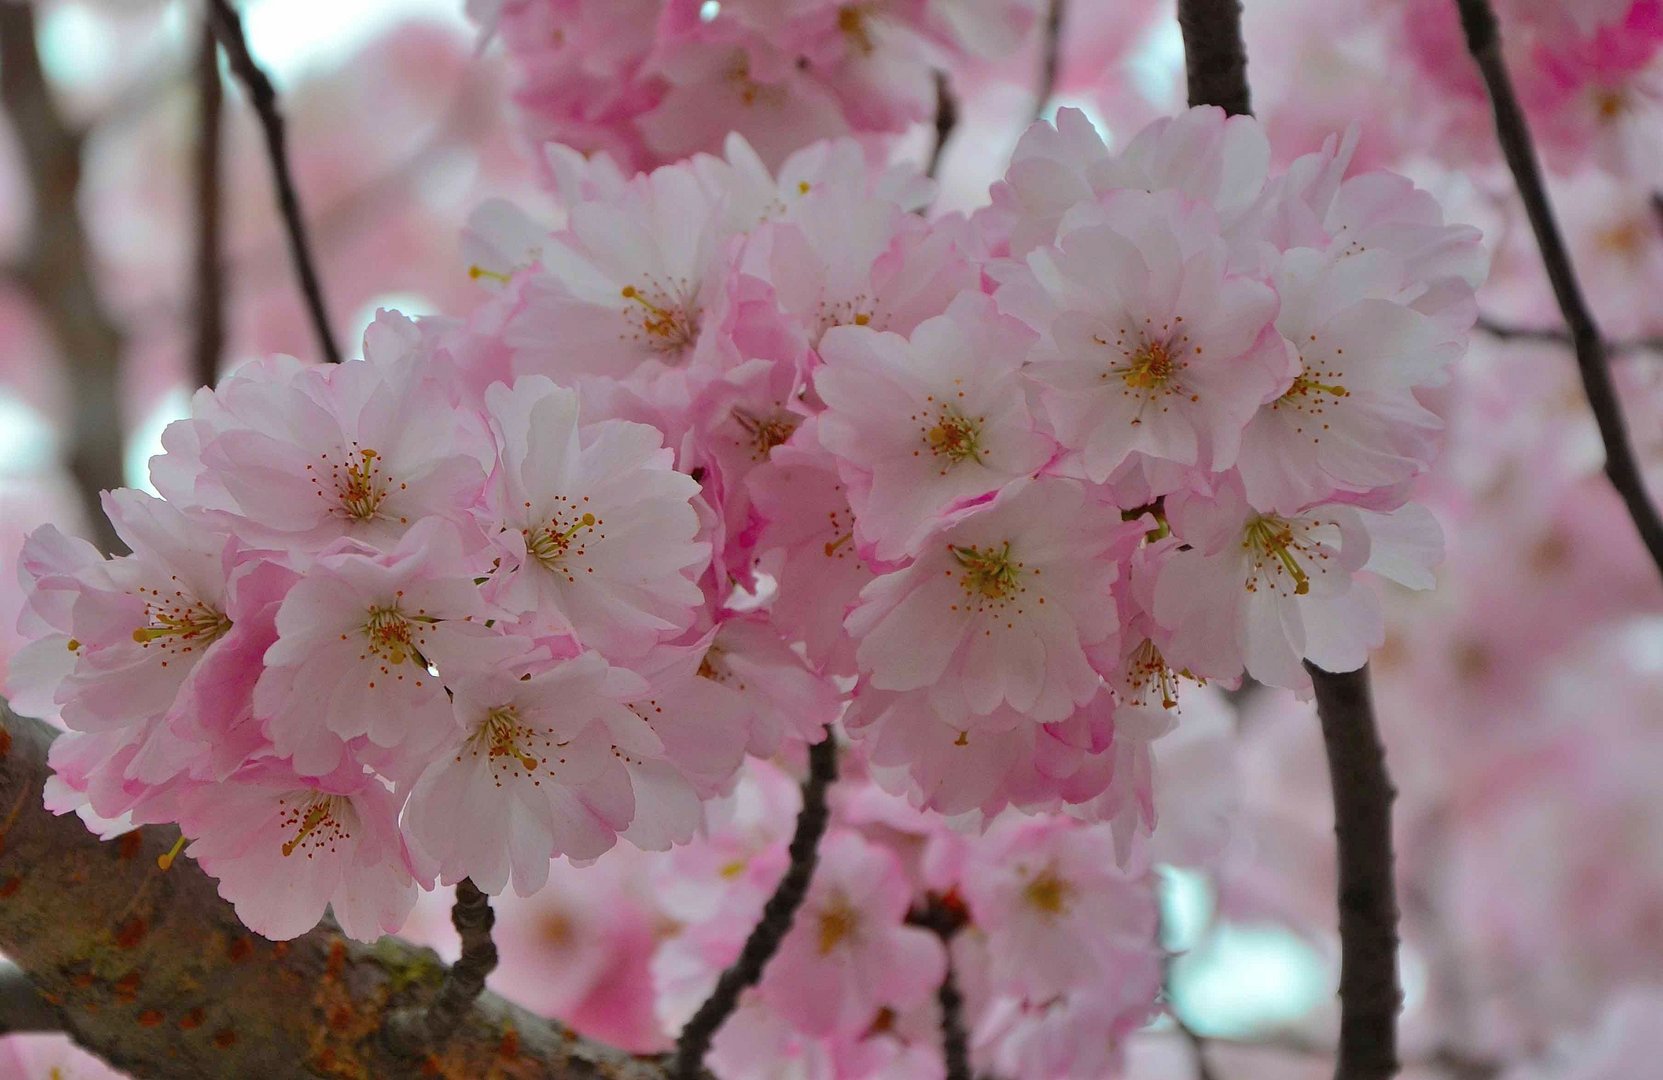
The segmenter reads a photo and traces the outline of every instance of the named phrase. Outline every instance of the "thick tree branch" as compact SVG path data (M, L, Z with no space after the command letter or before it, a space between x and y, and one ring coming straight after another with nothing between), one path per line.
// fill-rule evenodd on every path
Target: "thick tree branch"
M291 942L269 943L243 927L210 878L188 859L163 872L156 862L178 836L172 828L145 828L110 842L99 842L74 815L54 816L41 807L47 752L55 733L43 723L18 717L0 705L0 950L27 972L77 1043L142 1080L195 1080L207 1076L259 1077L263 1080L424 1076L460 1080L665 1080L664 1068L583 1038L486 992L470 1006L449 1039L414 1062L396 1052L382 1035L390 1016L430 1001L444 983L445 967L434 953L388 937L370 947L348 940L330 922Z
M392 1018L388 1032L396 1050L413 1057L425 1048L438 1046L451 1036L484 990L486 980L498 964L498 951L492 937L495 916L488 897L466 878L456 885L452 921L461 941L461 953L458 961L447 973L427 1009Z
M331 330L325 302L306 234L305 224L287 155L285 123L278 106L275 88L249 52L239 16L226 0L209 0L207 16L231 69L247 91L265 137L280 213L287 232L294 269L325 361L339 363L342 357Z
M194 266L195 328L193 375L198 386L213 386L217 380L225 336L225 300L222 259L222 196L223 88L219 67L219 50L212 26L205 23L201 33L197 73L198 123L194 185L197 229Z
M1247 61L1241 26L1241 0L1178 0L1178 17L1185 45L1188 98L1190 106L1215 105L1222 107L1230 115L1251 114L1251 102L1246 73Z
M1397 976L1398 924L1390 811L1395 797L1373 711L1366 667L1350 673L1329 673L1306 662L1313 681L1333 793L1338 864L1338 899L1341 948L1340 995L1342 1009L1336 1080L1381 1080L1397 1074L1396 1019L1402 1001Z
M926 175L932 178L937 176L949 140L958 123L958 104L951 88L947 72L938 70L934 73L937 93L937 109L934 121L934 142L926 169Z
M789 849L789 868L766 903L760 920L750 933L735 963L723 972L711 994L684 1027L678 1039L670 1073L673 1080L694 1080L700 1073L703 1060L716 1033L736 1009L742 992L759 981L766 965L790 929L796 913L806 895L818 858L818 846L828 823L827 789L837 774L837 751L834 737L829 731L823 740L809 748L809 773L802 786L802 803Z
M82 136L58 111L37 52L35 10L30 4L0 3L0 99L16 131L33 207L33 223L27 251L15 275L36 304L54 338L63 363L72 376L76 392L68 464L85 502L92 542L107 553L126 550L100 507L99 492L122 486L124 479L124 446L120 388L122 335L106 309L94 279L94 259L79 211Z
M1549 200L1527 123L1503 60L1497 21L1489 0L1456 0L1468 46L1489 92L1500 147L1513 175L1542 255L1544 266L1570 334L1585 392L1599 427L1606 454L1605 473L1621 497L1654 563L1663 573L1663 518L1649 498L1640 468L1632 447L1618 396L1610 375L1608 350L1587 303Z

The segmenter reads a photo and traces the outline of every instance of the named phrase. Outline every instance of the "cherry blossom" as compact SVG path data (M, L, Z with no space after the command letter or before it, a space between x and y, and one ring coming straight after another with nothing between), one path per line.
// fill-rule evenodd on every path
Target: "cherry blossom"
M1053 456L1052 441L1034 425L1021 366L1034 336L1021 322L998 315L988 297L965 293L944 314L919 324L909 339L865 326L840 327L828 333L820 348L826 364L816 373L814 387L827 406L817 426L821 443L839 458L856 516L856 541L872 547L875 559L889 563L912 553L942 514L995 492L1006 483L1033 474Z
M1094 503L1083 486L1070 480L1045 479L1009 485L991 504L967 511L924 540L920 556L906 568L879 577L864 588L848 620L862 670L876 689L924 691L945 707L985 715L1005 702L1041 721L1060 720L1096 694L1100 681L1084 650L1104 645L1116 632L1111 586L1117 574L1115 554L1136 541L1138 527L1123 523L1117 510Z

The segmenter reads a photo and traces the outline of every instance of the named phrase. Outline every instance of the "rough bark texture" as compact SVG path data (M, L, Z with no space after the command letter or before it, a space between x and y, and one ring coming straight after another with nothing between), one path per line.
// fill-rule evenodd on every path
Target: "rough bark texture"
M211 879L187 859L161 871L156 859L173 845L176 829L148 828L102 843L74 815L56 817L41 808L47 751L55 733L41 722L18 717L0 704L0 949L28 974L77 1043L143 1080L201 1080L210 1076L266 1080L371 1080L431 1076L453 1080L664 1080L663 1066L587 1040L487 992L472 1005L449 1040L414 1060L399 1056L384 1035L385 1019L396 1010L425 1007L442 983L445 967L434 952L390 937L370 946L349 940L328 923L289 943L271 943L243 928Z
M1391 813L1395 792L1386 770L1384 750L1375 721L1366 667L1355 672L1330 674L1306 663L1313 679L1333 792L1338 863L1338 910L1342 952L1339 994L1342 1004L1336 1080L1382 1080L1397 1074L1396 1020L1402 999L1397 977L1398 913L1395 892Z

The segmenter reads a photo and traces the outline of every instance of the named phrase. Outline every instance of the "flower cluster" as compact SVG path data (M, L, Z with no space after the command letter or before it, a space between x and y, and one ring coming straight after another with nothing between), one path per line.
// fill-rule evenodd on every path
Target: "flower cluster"
M701 151L718 151L729 132L740 132L771 165L814 138L896 134L936 113L936 71L1009 53L1022 42L1035 22L1035 0L999 0L970 4L948 0L719 0L496 0L472 5L476 22L501 35L519 79L514 98L531 141L605 152L632 169L647 169Z
M277 937L304 932L330 903L350 934L395 929L420 887L469 877L486 892L539 890L554 856L591 861L622 839L653 850L689 840L742 761L815 741L838 720L880 783L921 807L955 815L1064 809L1110 828L1122 860L1153 823L1151 742L1172 726L1182 683L1212 679L1308 688L1301 662L1353 669L1383 637L1373 574L1423 588L1440 544L1431 516L1407 501L1409 483L1430 464L1440 423L1421 397L1463 347L1484 262L1473 230L1445 225L1432 198L1388 172L1345 176L1352 142L1338 138L1274 176L1257 122L1205 107L1156 124L1112 154L1079 112L1030 129L983 212L926 218L930 183L908 169L874 170L854 139L815 143L771 170L745 141L631 178L605 156L550 149L566 219L553 230L500 203L481 210L466 238L472 273L492 294L467 321L381 316L366 334L364 360L325 370L278 359L239 369L166 432L151 477L161 498L121 490L106 505L133 554L110 561L46 528L25 551L30 648L10 673L17 707L58 714L73 733L54 747L54 806L140 822L175 821L251 927ZM833 840L818 903L886 877L858 842ZM778 1004L804 1031L832 1030L889 1003L850 990L859 1006L830 1016L826 999ZM898 927L907 894L861 897ZM829 952L807 949L779 969L818 973ZM900 930L881 950L926 949Z
M785 1061L803 1074L861 1078L941 1075L937 990L950 958L965 1002L963 1019L975 1058L1014 1080L1109 1075L1120 1059L1125 1037L1154 1016L1162 971L1152 873L1115 867L1113 839L1106 827L1060 818L1003 817L980 836L965 835L856 779L840 791L809 895L763 978L715 1040L711 1061L722 1077L774 1077ZM754 762L707 837L662 859L655 878L664 913L684 927L655 953L652 967L661 1023L669 1031L684 1023L737 954L786 864L787 826L796 802L793 784L775 768Z

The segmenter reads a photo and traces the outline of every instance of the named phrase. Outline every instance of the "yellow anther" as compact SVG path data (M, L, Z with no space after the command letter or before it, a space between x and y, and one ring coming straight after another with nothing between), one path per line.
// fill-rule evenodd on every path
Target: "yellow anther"
M163 871L168 871L187 843L186 837L181 835L175 842L171 849L157 858L157 865Z

